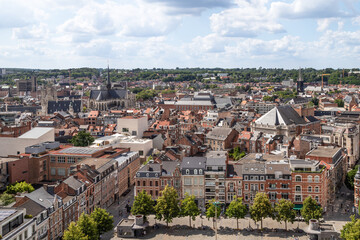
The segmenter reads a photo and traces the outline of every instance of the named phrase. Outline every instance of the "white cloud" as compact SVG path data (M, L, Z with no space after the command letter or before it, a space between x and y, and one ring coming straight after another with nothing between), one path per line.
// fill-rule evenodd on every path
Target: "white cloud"
M330 27L331 23L332 23L337 20L339 20L339 18L321 18L323 19L318 19L317 22L317 31L322 32L326 30Z
M343 1L339 0L295 0L291 3L281 2L275 2L271 3L271 7L270 12L276 17L287 18L291 19L304 18L320 18L343 17L350 17L354 15L353 9L350 7L352 6L350 2L343 6ZM347 10L343 10L344 7Z
M275 20L269 13L267 6L267 0L252 0L248 1L244 0L238 0L236 8L227 9L219 13L213 14L210 18L211 29L218 34L223 36L236 37L254 37L258 36L261 32L279 33L285 31L282 25Z
M48 26L45 24L42 23L38 25L33 25L30 27L17 28L13 28L12 37L14 39L43 39L48 38L49 32Z

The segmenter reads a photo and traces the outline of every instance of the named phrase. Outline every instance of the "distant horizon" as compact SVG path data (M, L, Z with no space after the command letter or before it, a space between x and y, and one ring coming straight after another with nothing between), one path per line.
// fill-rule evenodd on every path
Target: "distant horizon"
M0 66L7 68L44 69L63 69L87 67L92 68L103 68L109 62L113 69L191 68L269 68L298 69L299 67L319 69L332 68L357 68L360 64L360 5L357 0L228 0L121 0L80 0L76 1L62 0L1 0L3 8L0 9Z

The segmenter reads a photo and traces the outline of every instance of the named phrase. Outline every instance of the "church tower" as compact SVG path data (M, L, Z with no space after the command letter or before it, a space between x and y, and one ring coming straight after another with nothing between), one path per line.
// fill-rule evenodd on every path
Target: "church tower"
M111 84L110 77L109 66L108 64L107 77L107 85L106 86L108 91L112 90L111 89Z
M301 68L299 68L299 76L297 82L297 93L303 93L304 91L304 86L302 74Z
M357 208L359 208L360 194L360 166L354 178L354 206Z

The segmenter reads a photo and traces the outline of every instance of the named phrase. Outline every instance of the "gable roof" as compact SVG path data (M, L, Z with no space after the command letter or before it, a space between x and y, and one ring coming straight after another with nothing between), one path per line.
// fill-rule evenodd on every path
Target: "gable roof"
M306 124L306 121L302 118L299 115L290 105L286 105L282 106L277 106L272 109L254 122L257 124L260 124L273 126L282 125L289 125L294 124L298 125L302 124Z

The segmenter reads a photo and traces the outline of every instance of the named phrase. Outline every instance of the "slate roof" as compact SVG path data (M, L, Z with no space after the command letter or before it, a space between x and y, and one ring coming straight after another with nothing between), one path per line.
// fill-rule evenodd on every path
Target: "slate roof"
M207 158L205 157L184 157L182 162L180 166L181 169L185 168L188 169L198 169L200 168L205 169L205 165Z
M277 106L272 109L254 122L257 124L261 124L265 125L267 124L271 126L275 126L283 124L284 125L289 125L294 124L298 125L302 124L306 124L306 121L302 118L299 115L290 105L286 105L282 106Z
M125 99L127 94L127 89L111 89L109 90L91 90L90 95L90 99L95 99L98 101L103 101L113 99Z
M75 101L69 100L62 100L58 101L48 101L48 114L53 114L51 113L63 111L65 112L69 111L70 104L72 103L74 111L74 113L78 113L81 112L81 100L73 100Z
M39 189L25 195L25 196L41 205L46 208L49 208L54 205L53 204L55 196L54 196L50 194L43 188L39 188Z
M72 176L70 177L69 177L63 181L66 184L73 189L76 190L82 187L83 183L80 181L76 179Z

